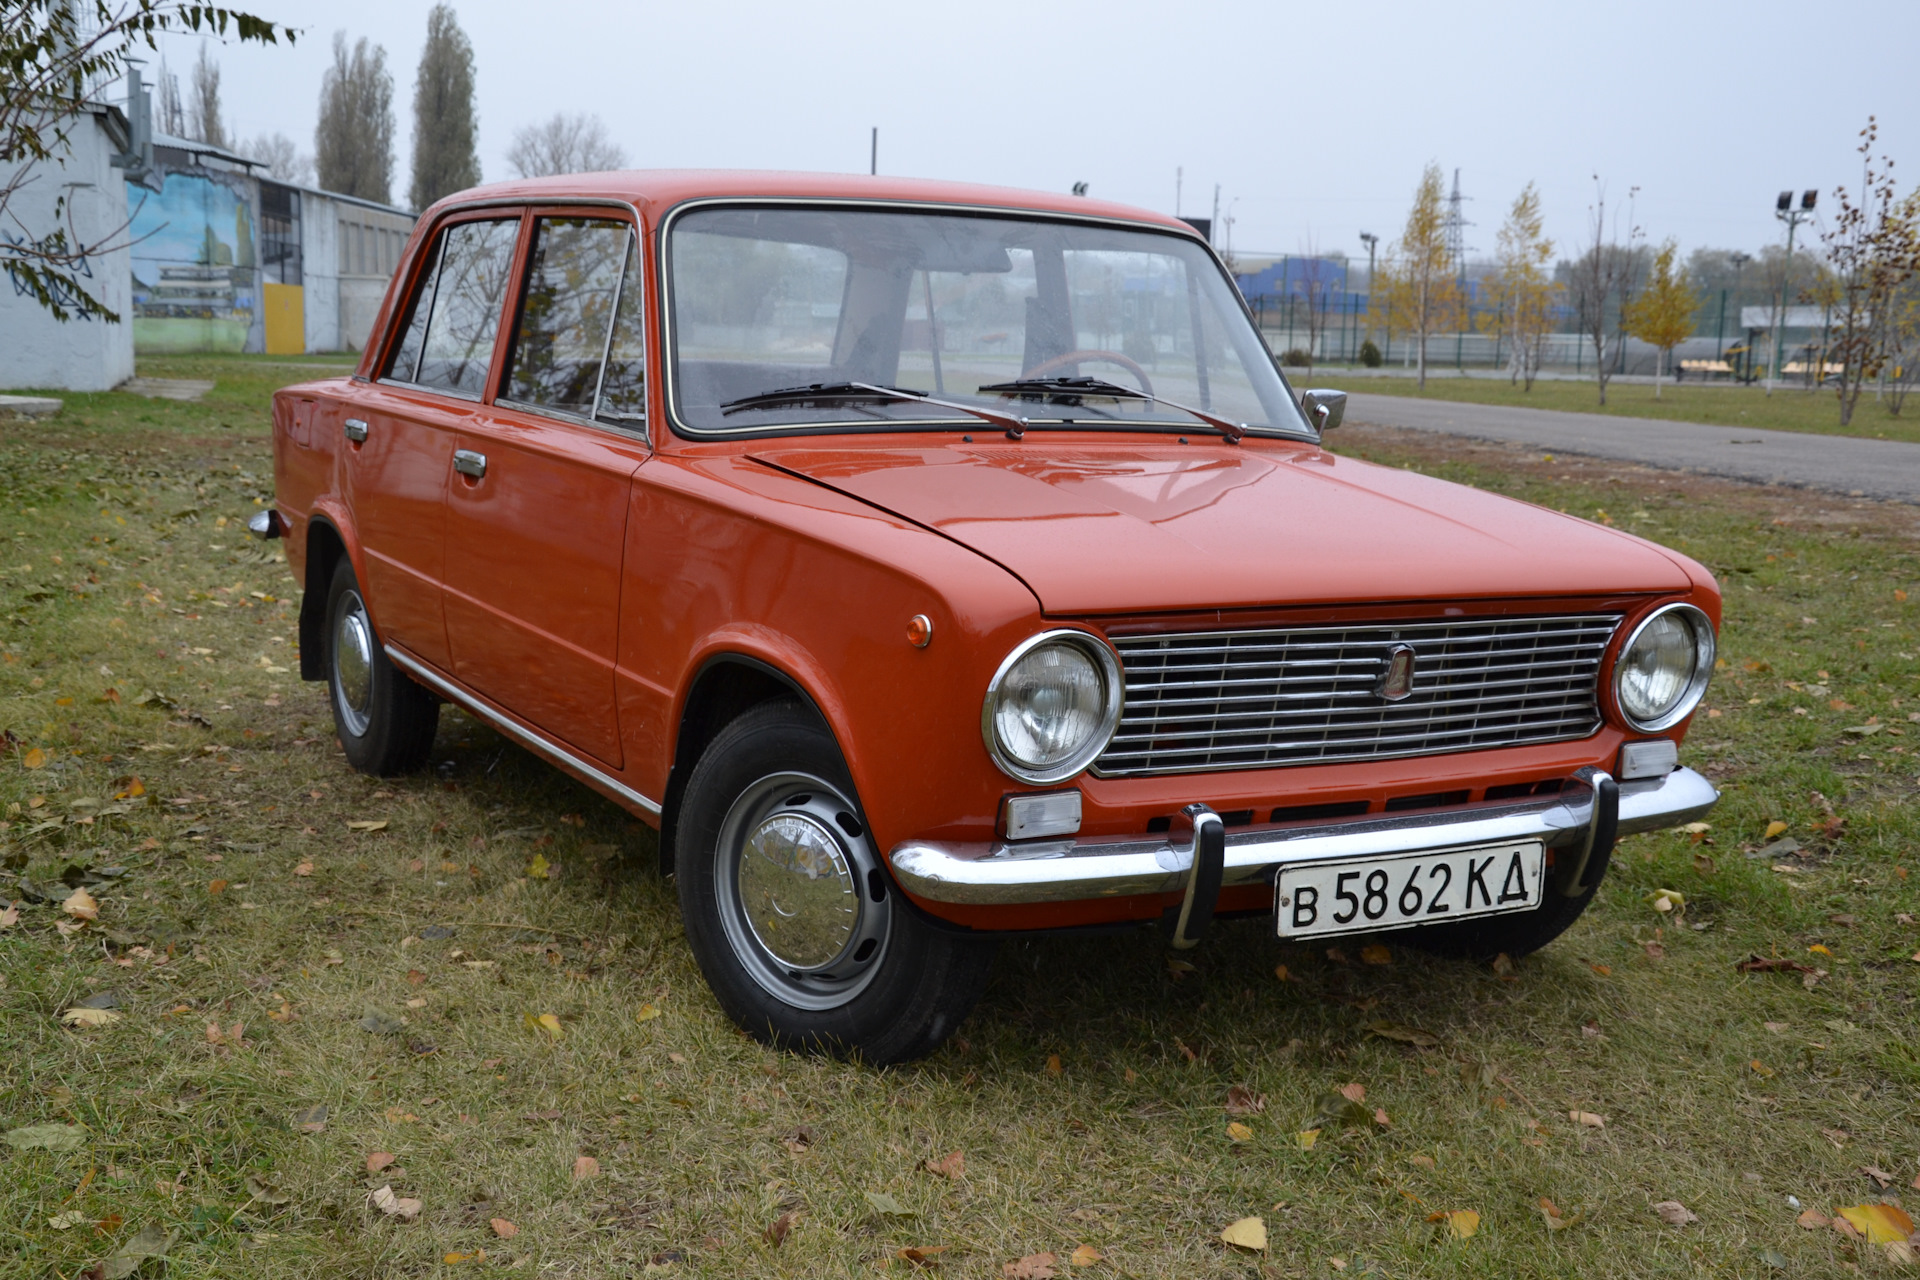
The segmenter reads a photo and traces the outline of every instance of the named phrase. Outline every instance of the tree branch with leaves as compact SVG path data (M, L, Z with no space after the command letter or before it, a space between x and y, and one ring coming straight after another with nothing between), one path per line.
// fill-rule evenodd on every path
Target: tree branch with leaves
M13 206L19 193L43 177L45 166L63 164L75 130L90 112L104 105L95 100L96 87L122 78L137 47L157 52L161 35L193 33L257 44L294 43L296 30L241 11L180 0L0 0L0 234L0 264L15 288L61 322L81 315L115 323L121 318L96 298L85 283L89 259L125 248L125 242L84 244L72 224L70 206L64 194L54 202L54 227L29 227Z

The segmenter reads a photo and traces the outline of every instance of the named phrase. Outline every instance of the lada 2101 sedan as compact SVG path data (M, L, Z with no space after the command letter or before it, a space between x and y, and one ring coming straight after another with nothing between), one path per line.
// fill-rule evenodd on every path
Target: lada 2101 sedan
M928 1053L953 1031L981 992L996 939L1011 933L1158 921L1176 948L1194 945L1217 915L1264 914L1282 940L1392 931L1439 953L1520 955L1548 943L1591 902L1618 835L1697 819L1717 795L1676 753L1712 670L1719 592L1694 561L1608 527L1325 450L1345 397L1289 388L1218 257L1178 220L1086 199L887 178L641 171L493 185L443 200L421 217L354 376L286 388L274 400L277 501L255 531L282 537L302 582L301 675L324 681L349 763L380 775L420 765L449 700L657 827L693 952L722 1007L755 1037L889 1062Z

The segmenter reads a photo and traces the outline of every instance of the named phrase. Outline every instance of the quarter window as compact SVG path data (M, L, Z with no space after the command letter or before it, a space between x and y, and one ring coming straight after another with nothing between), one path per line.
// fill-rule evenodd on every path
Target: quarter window
M538 219L509 370L507 396L520 403L591 416L599 393L625 265L630 259L631 234L625 223L578 218L551 217Z
M632 423L643 422L646 417L646 395L644 333L645 293L636 241L629 236L621 291L596 416L609 421Z
M484 394L519 226L518 219L463 223L447 228L438 239L434 260L422 276L408 324L386 376L475 398Z

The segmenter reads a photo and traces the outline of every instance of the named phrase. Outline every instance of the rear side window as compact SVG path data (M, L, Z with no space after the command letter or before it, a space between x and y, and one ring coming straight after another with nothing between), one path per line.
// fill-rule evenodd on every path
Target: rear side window
M626 223L585 218L545 217L537 219L527 278L510 361L506 396L519 403L591 416L603 386L615 314L621 307L623 273L631 260L631 233Z
M519 222L515 219L463 223L447 228L439 237L428 272L423 272L408 322L386 376L472 398L483 396L510 275Z

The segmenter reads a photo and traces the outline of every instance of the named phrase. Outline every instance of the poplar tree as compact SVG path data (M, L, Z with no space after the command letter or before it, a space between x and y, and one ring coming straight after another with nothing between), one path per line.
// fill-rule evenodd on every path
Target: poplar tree
M1642 291L1627 301L1623 309L1623 326L1628 334L1657 348L1660 352L1655 381L1656 398L1661 398L1661 382L1673 348L1691 334L1701 298L1684 267L1676 268L1677 244L1670 238L1655 254L1648 280Z
M444 195L478 184L481 178L476 146L477 125L474 98L474 62L472 46L450 5L438 4L429 12L427 39L418 68L414 100L411 199L415 209L424 209Z
M1460 322L1461 306L1460 292L1446 235L1445 197L1439 164L1430 162L1419 181L1403 232L1390 257L1390 273L1384 280L1391 326L1415 333L1420 390L1425 390L1428 337Z
M1555 244L1544 236L1540 196L1530 181L1513 203L1498 234L1495 270L1488 280L1493 325L1509 345L1510 381L1522 382L1529 392L1542 362L1545 337L1553 328L1553 307L1558 291L1551 274Z
M230 146L222 117L220 90L220 69L203 43L192 72L188 123L195 140L224 149Z
M318 121L315 134L315 162L319 184L323 189L380 203L391 203L394 120L392 107L393 81L386 69L386 50L362 37L349 50L344 32L335 32L333 44L334 61L323 77Z

